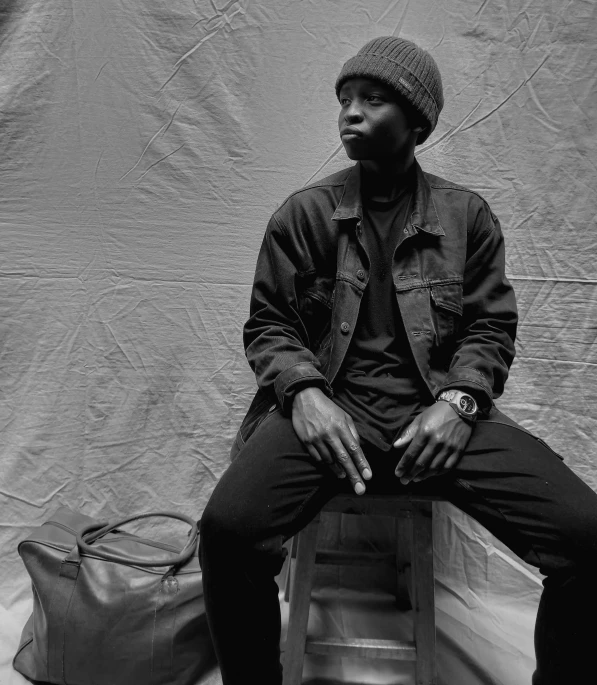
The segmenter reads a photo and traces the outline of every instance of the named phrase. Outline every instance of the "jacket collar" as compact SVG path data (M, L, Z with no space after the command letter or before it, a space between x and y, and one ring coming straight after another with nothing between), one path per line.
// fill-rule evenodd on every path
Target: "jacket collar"
M436 235L445 235L439 219L431 191L431 187L416 158L414 162L416 175L416 181L413 208L410 218L410 224L413 229ZM361 166L359 162L349 170L341 198L332 217L332 220L363 219L363 213L361 195Z

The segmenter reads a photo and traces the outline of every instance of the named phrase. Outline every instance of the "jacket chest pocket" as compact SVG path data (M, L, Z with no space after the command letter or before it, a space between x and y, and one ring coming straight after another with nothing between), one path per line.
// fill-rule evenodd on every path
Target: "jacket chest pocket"
M444 345L454 340L459 333L462 319L463 309L463 297L462 282L434 285L430 287L431 309L431 317L436 339L437 345Z
M315 283L303 291L299 299L300 314L309 338L309 347L313 352L317 352L330 330L331 324L331 317L334 295L335 277L322 277L316 279Z

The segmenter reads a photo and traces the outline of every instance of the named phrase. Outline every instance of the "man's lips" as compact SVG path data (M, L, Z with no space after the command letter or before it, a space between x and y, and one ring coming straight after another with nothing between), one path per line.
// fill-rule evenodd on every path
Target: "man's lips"
M361 131L355 128L349 127L345 127L347 128L343 128L340 132L340 136L343 137L350 137L348 136L361 137L363 135Z

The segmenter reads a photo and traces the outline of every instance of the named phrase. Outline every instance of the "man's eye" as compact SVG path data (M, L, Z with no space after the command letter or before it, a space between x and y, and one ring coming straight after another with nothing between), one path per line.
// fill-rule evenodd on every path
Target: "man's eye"
M350 102L348 98L341 98L339 102L340 102L341 106L345 106L349 104L349 102Z
M370 95L369 94L368 99L370 102L382 102L382 98L380 96L376 95Z

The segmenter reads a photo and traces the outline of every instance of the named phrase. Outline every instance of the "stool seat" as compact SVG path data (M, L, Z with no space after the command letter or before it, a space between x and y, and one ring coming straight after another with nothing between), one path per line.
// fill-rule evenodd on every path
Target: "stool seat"
M392 553L349 552L317 549L317 538L320 520L319 515L294 538L286 589L286 599L290 601L287 637L284 649L283 685L301 685L304 653L415 661L416 685L436 685L434 576L432 527L433 501L446 501L441 497L430 495L358 495L342 494L334 497L323 507L322 512L337 512L345 514L394 517L396 521L396 551ZM398 593L408 594L413 612L413 641L329 637L313 638L307 636L307 630L311 593L317 563L358 565L391 564L396 567ZM296 555L293 569L292 558Z

